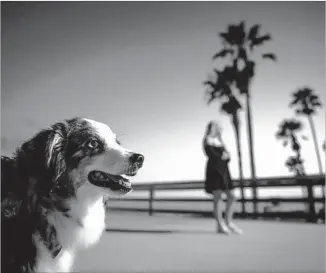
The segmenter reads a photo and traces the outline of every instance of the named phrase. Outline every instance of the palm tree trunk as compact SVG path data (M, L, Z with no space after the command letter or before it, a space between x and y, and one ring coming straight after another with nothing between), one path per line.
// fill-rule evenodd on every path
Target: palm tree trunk
M319 174L323 175L323 169L321 161L320 153L319 152L318 143L316 135L316 132L313 120L311 115L309 115L308 118L312 134L315 147L316 154L318 163L319 170Z
M319 172L321 176L323 174L323 170L322 166L321 159L319 151L318 141L317 139L316 132L313 120L311 115L309 115L308 118L310 126L312 133L314 143L315 147L316 154L319 168ZM324 200L325 198L325 187L323 184L322 189L322 194ZM325 201L324 203L324 209L325 207Z
M254 149L253 145L252 126L252 125L251 104L249 91L248 89L248 93L246 95L246 100L247 120L247 129L249 142L250 162L252 183L253 197L253 207L254 215L257 215L258 211L257 194L256 173L254 155L253 151Z
M306 175L304 167L303 162L301 155L301 147L302 146L298 145L298 149L296 150L295 150L298 161L302 163L301 164L299 167L301 169L297 169L297 176L300 177L304 175L304 176ZM302 194L303 198L308 198L308 187L304 186L302 188ZM299 144L297 139L292 133L291 137L293 145L294 144L296 143ZM308 204L305 203L304 205L305 207L305 212L308 212L309 210L309 208Z
M244 186L243 181L243 174L242 159L241 142L240 138L239 121L237 115L234 115L233 118L233 125L235 130L238 158L239 177L239 178L241 194L242 215L245 216L246 211L245 204Z

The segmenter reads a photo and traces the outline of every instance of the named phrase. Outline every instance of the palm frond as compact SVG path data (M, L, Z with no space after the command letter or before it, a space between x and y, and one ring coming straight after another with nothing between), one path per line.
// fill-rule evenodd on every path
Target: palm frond
M254 44L256 45L260 45L265 42L271 40L272 38L270 34L266 34L260 37L257 37L255 40Z
M303 109L302 113L307 116L313 115L316 114L316 109L308 107L307 107Z
M289 104L290 108L291 107L299 103L300 99L297 95L296 97L296 94L293 93L291 94L293 98L291 102Z
M253 40L257 38L258 32L260 28L260 26L261 25L257 24L253 26L252 26L249 31L248 38L249 40Z
M244 44L246 36L245 29L245 23L246 22L242 21L237 26L233 34L233 39L237 45L242 46Z
M233 54L234 50L232 49L225 49L221 50L222 51L216 53L212 58L214 60L218 58L222 58L229 54Z
M269 59L273 61L276 61L276 55L273 53L266 53L262 55L262 58L267 59Z
M233 45L234 43L233 39L232 38L232 34L231 36L230 32L222 32L220 33L219 34L219 35L222 39L224 44L229 45Z
M254 38L256 39L251 40L250 47L251 50L256 46L262 45L264 42L271 40L271 35L269 34L265 34L267 35L264 35L260 37Z
M208 90L207 92L206 90L206 94L207 100L206 98L207 105L210 105L213 101L217 99L216 96L216 94L212 91Z
M216 87L215 86L215 83L211 81L207 80L208 81L204 81L203 84L204 86L208 86L212 88Z
M320 102L312 102L312 104L311 102L312 106L318 107L322 107L322 103Z
M309 98L311 102L312 101L319 100L319 97L317 95L313 94L311 94Z

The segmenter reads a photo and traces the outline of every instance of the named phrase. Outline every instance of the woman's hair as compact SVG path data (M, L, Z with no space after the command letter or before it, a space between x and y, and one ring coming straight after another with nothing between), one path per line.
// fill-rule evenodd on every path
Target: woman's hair
M222 129L218 122L216 121L210 121L207 126L206 129L206 131L205 138L211 134L212 127L215 126L215 127L217 131L217 135L220 139L221 135L221 133Z

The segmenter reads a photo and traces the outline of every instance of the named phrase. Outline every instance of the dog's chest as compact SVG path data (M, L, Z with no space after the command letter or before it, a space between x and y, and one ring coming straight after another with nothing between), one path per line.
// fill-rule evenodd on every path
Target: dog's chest
M35 241L38 251L35 272L71 272L74 259L75 251L79 248L86 248L98 242L105 228L105 210L103 204L103 200L99 198L99 200L88 205L86 210L84 206L72 206L69 216L65 216L62 212L54 212L48 215L48 223L55 227L58 243L63 247L57 256L53 258L53 254L46 245L39 235L35 236Z
M71 211L70 218L63 219L63 221L58 227L58 233L60 241L68 244L67 247L87 247L94 244L98 242L105 228L105 210L103 204L103 200L99 199L98 201L87 207L86 214L83 208L78 207L74 207Z

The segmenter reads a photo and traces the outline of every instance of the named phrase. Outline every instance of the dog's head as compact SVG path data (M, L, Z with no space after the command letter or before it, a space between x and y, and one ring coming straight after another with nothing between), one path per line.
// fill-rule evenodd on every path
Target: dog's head
M102 194L117 196L122 196L132 191L131 184L127 177L136 175L137 171L142 167L144 160L144 156L140 154L132 152L121 146L117 138L108 125L88 119L79 118L76 118L57 123L50 128L41 132L30 141L22 145L21 152L28 151L30 161L33 160L33 165L29 165L29 168L34 170L32 175L37 176L41 175L41 180L50 181L50 190L60 196L68 195L73 196L82 188L87 191ZM42 164L43 168L39 168Z

